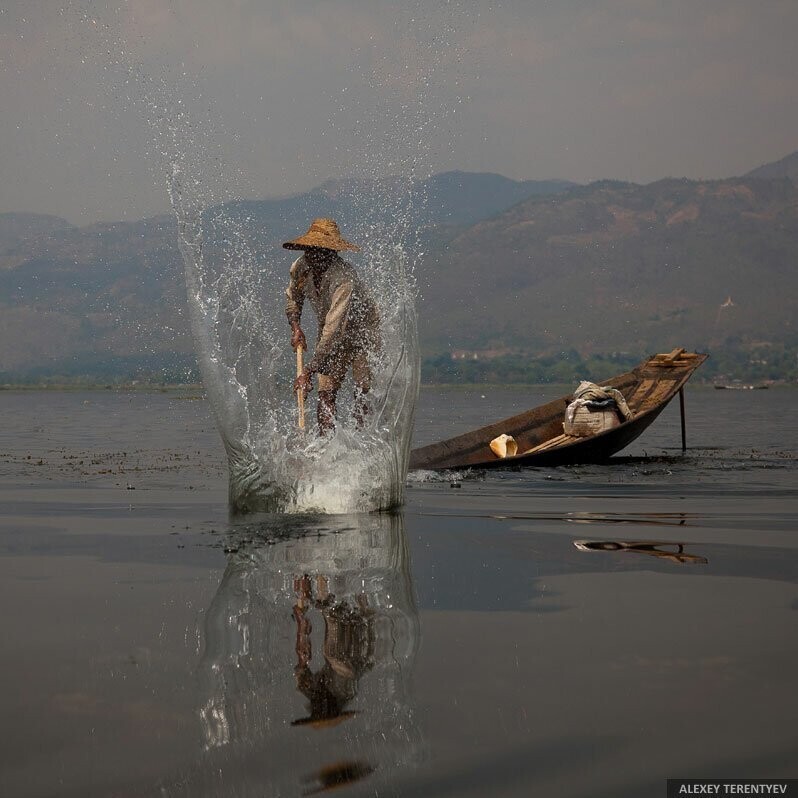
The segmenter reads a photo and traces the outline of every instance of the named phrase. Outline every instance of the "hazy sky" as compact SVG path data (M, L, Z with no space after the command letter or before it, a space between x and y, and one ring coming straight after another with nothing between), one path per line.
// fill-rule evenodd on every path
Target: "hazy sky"
M52 212L77 223L148 216L169 209L158 153L173 126L178 129L176 146L191 149L198 162L222 164L226 191L254 198L304 191L330 177L397 172L414 160L420 173L453 169L498 172L514 178L564 178L582 182L608 177L645 183L666 176L727 177L798 150L798 2L791 0L501 0L403 1L375 0L0 0L0 211Z

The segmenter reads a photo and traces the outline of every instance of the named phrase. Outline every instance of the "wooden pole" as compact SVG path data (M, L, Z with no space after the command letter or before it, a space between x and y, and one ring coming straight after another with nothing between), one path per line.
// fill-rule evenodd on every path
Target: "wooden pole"
M686 433L685 410L684 396L683 387L679 389L681 425L682 449L682 453L686 452Z
M298 415L298 425L301 430L304 430L305 426L304 392L301 389L297 391ZM303 349L301 345L296 348L296 356L297 376L300 376L303 372Z

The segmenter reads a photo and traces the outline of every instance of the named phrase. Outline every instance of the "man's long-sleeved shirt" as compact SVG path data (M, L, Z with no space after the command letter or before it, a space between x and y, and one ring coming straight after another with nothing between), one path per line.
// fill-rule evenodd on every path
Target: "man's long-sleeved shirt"
M336 360L358 350L372 346L379 340L379 313L366 288L351 265L338 256L334 258L327 269L318 279L318 285L314 280L314 273L303 255L291 264L289 284L286 293L286 314L290 320L300 321L304 300L308 299L318 320L318 333L315 351L309 366L314 372L330 373Z

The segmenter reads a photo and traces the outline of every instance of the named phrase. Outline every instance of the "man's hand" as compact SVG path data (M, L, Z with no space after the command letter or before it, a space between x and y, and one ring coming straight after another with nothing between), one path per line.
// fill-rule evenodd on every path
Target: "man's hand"
M304 333L298 323L292 325L291 346L295 352L300 345L304 351L307 351L307 346Z
M303 393L303 399L307 397L307 394L313 389L312 380L312 374L307 368L294 380L293 389L296 394L300 389Z

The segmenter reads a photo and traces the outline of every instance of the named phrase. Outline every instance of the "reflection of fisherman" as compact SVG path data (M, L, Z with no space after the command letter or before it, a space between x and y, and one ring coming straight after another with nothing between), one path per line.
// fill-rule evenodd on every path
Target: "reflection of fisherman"
M348 370L352 368L355 385L355 418L359 426L363 425L366 409L364 398L371 386L371 371L367 357L380 347L379 318L376 306L353 267L338 255L339 250L359 251L358 247L342 238L336 223L330 219L316 219L304 235L283 244L285 249L304 250L304 254L291 265L287 296L286 312L292 331L291 344L295 351L300 346L306 350L306 341L300 323L304 300L308 298L318 321L318 335L313 357L295 381L294 391L303 391L305 395L311 390L313 374L318 374L318 391L317 418L320 432L325 433L334 429L337 393Z
M298 598L293 610L297 626L296 650L297 662L295 673L297 688L310 700L310 717L293 721L292 725L310 725L317 728L336 724L356 713L345 710L346 704L356 696L359 677L374 666L374 643L373 614L368 606L367 597L362 593L355 598L356 606L335 600L335 596L329 593L327 579L317 576L317 599L313 599L311 578L307 574L294 582ZM311 643L311 623L307 615L310 605L320 610L325 624L323 648L324 665L316 672L311 671L312 650Z
M244 524L231 530L229 558L223 579L205 615L203 654L199 669L201 690L200 715L205 750L196 765L182 774L174 795L308 795L370 777L374 793L387 794L398 773L416 764L423 749L421 731L413 711L410 682L418 641L418 616L413 597L409 552L401 515L325 516L323 534L315 519L276 515L269 523ZM261 776L264 750L269 752L268 784L252 780L254 772Z

